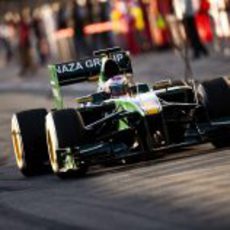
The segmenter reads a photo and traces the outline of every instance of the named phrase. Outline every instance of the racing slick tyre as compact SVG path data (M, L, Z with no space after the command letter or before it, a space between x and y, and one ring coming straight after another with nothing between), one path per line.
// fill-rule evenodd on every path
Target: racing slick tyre
M212 135L211 139L211 143L217 148L222 148L230 146L229 140L230 136L230 130L225 129L221 129L217 131Z
M211 120L220 118L225 117L229 117L230 115L230 102L229 104L230 96L230 88L225 78L219 78L212 80L203 82L201 86L202 87L201 92L202 96L201 97L202 102L204 105L209 115Z
M87 167L82 165L77 165L71 152L68 156L70 161L67 166L61 154L58 150L63 149L70 149L82 145L87 137L86 132L82 118L79 112L73 109L66 109L62 110L49 113L46 118L46 134L49 156L50 162L52 169L55 174L61 178L65 178L75 176L80 176L85 174L87 170Z
M49 170L48 160L49 160L48 156L48 152L46 143L45 126L45 119L47 112L45 109L36 109L34 110L26 111L15 114L12 116L11 125L11 132L13 147L17 165L22 174L28 177L43 174Z
M230 96L230 89L229 84L227 78L219 78L212 80L203 82L203 84L199 87L199 91L201 100L201 102L204 106L208 116L211 121L217 121L222 119L227 118L229 119L230 115L230 102L229 104ZM212 134L211 140L213 145L218 148L225 147L230 145L229 141L230 135L230 131L226 128L222 128L224 129L219 129L219 130Z

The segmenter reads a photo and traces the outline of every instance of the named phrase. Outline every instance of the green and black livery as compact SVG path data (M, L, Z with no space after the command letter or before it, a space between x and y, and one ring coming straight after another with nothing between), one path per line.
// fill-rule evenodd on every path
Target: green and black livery
M113 98L105 92L101 91L77 99L76 108L65 108L61 90L63 86L82 82L98 80L98 85L103 84L111 77L115 75L121 75L132 78L133 72L129 53L122 51L119 47L105 50L96 51L92 57L72 62L53 65L49 66L50 74L50 81L54 97L55 107L50 113L43 109L17 113L12 117L12 138L18 167L25 176L42 173L44 166L51 167L54 173L61 177L85 174L90 165L125 162L135 159L141 160L158 156L158 152L209 142L213 143L214 147L226 147L230 145L230 90L229 77L220 78L194 85L184 81L174 81L168 80L155 83L151 86L144 83L134 83L133 78L129 90L129 97ZM32 124L33 130L28 130ZM30 144L34 147L28 148Z

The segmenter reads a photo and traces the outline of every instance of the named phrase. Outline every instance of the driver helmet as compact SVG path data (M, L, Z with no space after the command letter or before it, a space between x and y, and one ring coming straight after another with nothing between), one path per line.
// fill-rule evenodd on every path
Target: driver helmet
M129 93L129 89L128 82L125 76L123 75L117 75L110 79L105 83L105 92L111 95L111 97L116 97L125 96Z

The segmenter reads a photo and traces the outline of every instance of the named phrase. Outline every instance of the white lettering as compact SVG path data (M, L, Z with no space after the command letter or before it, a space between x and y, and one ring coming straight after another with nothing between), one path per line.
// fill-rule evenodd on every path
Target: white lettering
M94 64L92 60L88 60L85 62L85 66L88 68L90 68L94 67Z
M98 58L97 58L93 60L95 68L97 66L101 66L102 63L100 59Z
M83 69L84 69L80 62L77 62L76 66L76 70Z
M62 72L62 73L69 72L68 66L67 65L63 65Z
M123 54L119 54L115 55L115 60L119 63L123 58Z
M62 72L61 66L57 66L57 73L59 74L63 73Z
M93 58L91 59L85 60L85 63L77 62L68 63L56 66L56 70L58 74L71 73L80 70L84 70L85 68L89 68L100 67L102 64L102 60L99 58ZM120 53L116 54L115 53L112 57L113 60L119 64L124 57L124 54Z
M69 63L69 71L72 72L75 70L75 63Z

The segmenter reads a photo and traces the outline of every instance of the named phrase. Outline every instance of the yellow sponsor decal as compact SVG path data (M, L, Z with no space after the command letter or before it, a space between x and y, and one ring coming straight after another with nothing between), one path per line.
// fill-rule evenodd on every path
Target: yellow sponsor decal
M145 101L142 106L145 111L146 114L148 115L152 115L156 114L160 112L159 107L155 105L152 101Z
M148 115L152 115L157 114L159 113L159 109L157 108L152 108L147 110L146 111L147 116Z

